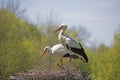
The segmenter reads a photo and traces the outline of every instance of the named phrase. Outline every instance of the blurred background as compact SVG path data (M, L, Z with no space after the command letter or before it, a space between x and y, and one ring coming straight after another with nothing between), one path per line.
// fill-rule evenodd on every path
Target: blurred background
M57 38L58 34L59 33L55 34L53 32L59 25L63 23L68 25L68 27L66 31L66 34L72 37L78 41L81 42L84 47L89 59L89 63L87 64L84 63L79 60L75 60L70 64L68 64L65 60L64 62L64 66L71 66L69 67L80 69L91 73L90 77L91 76L97 80L119 80L120 70L119 68L120 64L119 57L120 59L120 9L119 0L110 0L112 1L104 0L97 1L95 0L50 0L52 1L46 0L24 0L26 1L20 0L0 0L0 79L2 78L4 80L11 74L19 72L36 68L43 69L43 68L51 70L53 70L56 68L56 64L59 60L55 58L50 56L47 53L41 60L40 54L43 50L46 45L52 46L59 43L58 42Z

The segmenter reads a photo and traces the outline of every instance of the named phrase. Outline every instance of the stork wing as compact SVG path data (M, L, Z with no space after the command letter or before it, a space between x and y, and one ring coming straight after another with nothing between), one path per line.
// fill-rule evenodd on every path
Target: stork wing
M65 41L65 45L67 49L72 51L74 53L81 56L84 60L84 61L88 62L88 58L85 52L84 51L84 50L81 44L76 41L73 39L69 37L66 37Z
M70 56L74 59L78 59L79 57L76 55L72 55Z
M88 58L86 54L83 49L79 49L77 48L71 47L71 51L72 51L77 54L84 58L85 61L88 62Z
M65 40L65 45L67 48L67 49L71 47L72 47L76 48L81 49L81 47L78 43L78 42L73 39L69 37L66 37Z
M69 53L65 53L67 54L63 55L63 57L72 57L73 59L77 59L80 58L76 55L70 55Z

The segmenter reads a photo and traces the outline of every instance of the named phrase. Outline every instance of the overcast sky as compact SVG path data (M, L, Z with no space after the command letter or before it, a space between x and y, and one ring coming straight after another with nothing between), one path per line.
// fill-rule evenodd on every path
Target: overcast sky
M93 41L97 41L95 42L100 43L102 42L106 44L107 45L111 45L111 44L113 40L113 36L115 31L120 25L120 0L25 0L23 3L23 7L26 7L27 9L26 15L34 22L36 22L36 18L39 17L40 19L44 19L48 17L51 12L57 16L56 18L59 18L61 22L67 24L69 26L73 25L77 26L82 25L87 29L87 31L91 33L91 40Z

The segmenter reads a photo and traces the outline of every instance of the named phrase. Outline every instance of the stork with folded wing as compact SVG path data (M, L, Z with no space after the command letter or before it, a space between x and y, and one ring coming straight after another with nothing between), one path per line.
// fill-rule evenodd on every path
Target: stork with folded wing
M62 65L63 63L62 58L67 57L72 57L74 59L78 59L79 57L75 55L70 55L67 50L66 50L62 44L57 44L55 45L51 48L50 46L46 46L44 49L44 50L41 55L42 56L46 53L47 53L53 56L59 56L60 58L60 64L57 63L57 65L61 67L62 68L63 68Z
M75 54L73 55L80 56L78 57L82 59L82 61L83 61L87 63L88 63L88 58L86 54L84 49L81 44L70 37L65 35L64 33L67 28L67 25L63 24L62 25L58 27L55 31L56 32L60 30L58 37L59 42L61 43L70 54ZM72 59L70 56L70 61Z

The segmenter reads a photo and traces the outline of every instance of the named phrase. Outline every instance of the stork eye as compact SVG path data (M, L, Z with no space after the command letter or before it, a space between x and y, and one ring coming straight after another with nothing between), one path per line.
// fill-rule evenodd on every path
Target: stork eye
M48 50L48 48L45 49Z
M47 46L46 48L43 50L47 50Z

